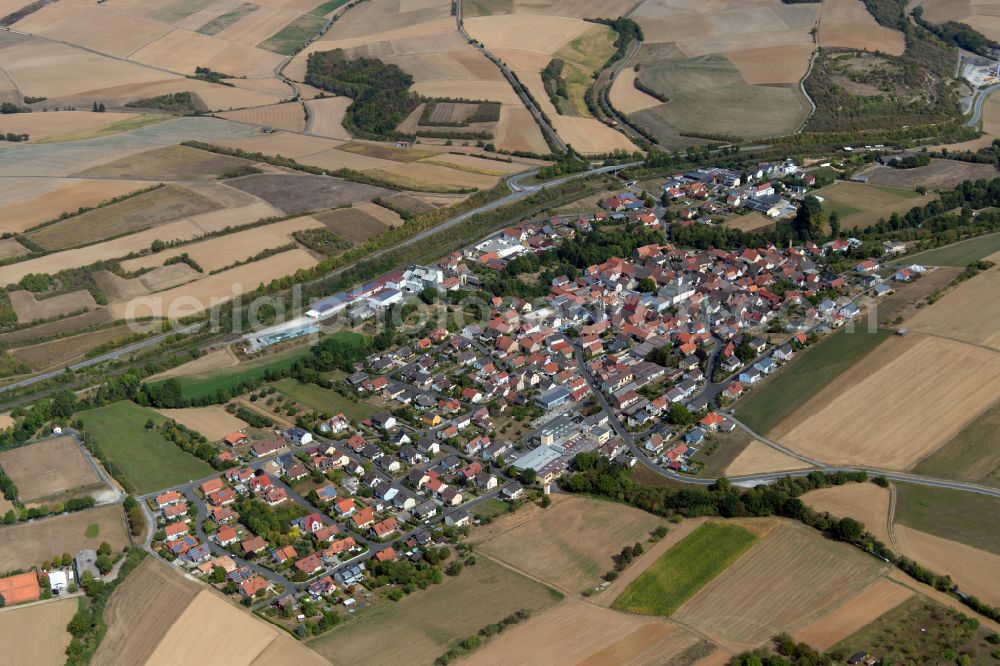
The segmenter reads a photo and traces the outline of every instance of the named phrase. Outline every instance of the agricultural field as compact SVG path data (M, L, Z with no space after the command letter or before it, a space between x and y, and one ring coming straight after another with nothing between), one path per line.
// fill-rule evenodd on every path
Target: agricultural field
M837 47L854 49L864 51L879 51L896 56L902 55L905 47L904 37L901 32L879 25L861 0L824 0L819 19L818 43L822 47Z
M232 352L230 348L226 347L208 352L192 360L147 378L147 382L152 382L164 379L193 375L197 375L229 368L239 364L239 360Z
M555 607L542 613L494 638L462 662L474 666L488 666L501 663L573 663L580 664L621 663L642 664L661 663L684 654L689 655L688 650L700 644L698 637L682 628L665 620L617 612L575 599L569 599Z
M993 164L978 164L953 160L933 159L928 165L911 169L902 169L878 166L863 173L869 177L868 184L888 187L912 189L921 185L930 190L949 190L965 180L991 179L997 177L1000 173Z
M305 109L302 102L289 102L271 106L257 107L217 114L222 118L233 121L297 132L304 132L306 125Z
M822 388L886 340L892 333L880 328L875 335L860 330L852 334L842 329L805 351L767 382L751 391L747 397L739 401L734 410L740 420L757 432L767 434L787 415L806 402Z
M178 409L160 409L156 410L160 415L177 422L204 435L210 441L217 441L229 434L247 428L248 424L228 412L221 405L211 405L213 406Z
M86 430L93 435L104 455L116 465L133 485L136 493L143 494L170 487L183 482L208 476L213 470L208 464L183 451L176 445L164 439L157 432L145 429L147 421L161 422L163 418L153 411L125 401L82 412L79 416Z
M23 290L17 290L9 293L12 306L17 314L19 323L29 323L33 321L58 317L72 313L96 308L97 304L92 295L87 291L81 290L39 298L33 293Z
M1000 251L1000 233L988 235L964 240L917 254L913 260L929 266L949 266L961 268L981 259L988 258Z
M749 442L729 464L725 467L724 476L729 477L805 469L809 467L806 463L785 454L757 440Z
M995 520L1000 500L986 495L974 494L946 488L935 488L904 483L895 483L896 493L895 528L905 527L993 554L1000 557L1000 534L988 528Z
M350 98L340 96L311 100L304 102L309 115L309 119L305 128L308 133L319 136L340 140L349 141L351 137L343 125L343 119L347 108L351 102Z
M144 125L162 121L166 117L147 116L131 113L100 113L89 111L54 111L46 113L10 114L0 120L0 132L7 133L28 134L32 143L49 143L84 140L137 128Z
M756 537L753 533L739 526L715 522L706 522L670 549L631 583L613 602L612 607L621 611L650 615L671 615L736 560L754 544Z
M1000 581L994 574L1000 566L1000 556L962 543L932 535L903 525L897 525L894 529L894 535L902 553L938 574L948 574L963 593L976 596L984 602L996 606L1000 601ZM985 531L990 529L986 524L979 528Z
M1000 431L1000 403L996 403L945 443L942 447L919 462L911 471L918 474L935 477L975 483L1000 488L1000 449L997 445L996 433Z
M314 384L305 384L292 378L287 378L277 381L274 386L280 393L293 400L321 413L328 413L332 415L342 413L349 419L356 421L361 421L371 417L377 410L370 404L366 402L354 402L329 389L325 389Z
M989 0L919 0L914 4L924 7L924 18L928 21L935 23L943 23L949 21L961 22L972 27L988 38L1000 42L1000 17L997 13L995 4Z
M268 370L288 369L309 351L305 347L284 353L236 364L231 363L230 358L223 357L219 359L213 357L210 363L195 365L182 376L177 377L184 396L193 400L212 394L221 389L230 389L248 378L262 378ZM206 370L205 365L210 366Z
M781 631L792 631L805 626L840 606L876 580L887 569L879 561L849 545L827 540L813 530L797 523L782 522L747 553L733 563L674 613L674 618L735 651L758 645ZM705 550L717 548L717 543L705 544Z
M519 609L530 609L537 614L563 599L561 594L481 556L475 566L465 568L457 578L447 578L441 585L433 585L425 591L410 595L397 602L382 602L362 612L348 622L308 642L308 646L337 666L362 662L377 665L396 664L403 660L415 663L429 663L446 651L451 642L474 634L485 625L496 622ZM386 632L391 632L395 640L385 641Z
M332 210L315 216L315 218L338 237L354 245L362 244L368 240L388 230L390 227L366 212L358 208L352 207Z
M296 663L317 665L324 663L319 657L279 630L205 587L188 580L155 558L147 558L114 593L105 611L108 632L93 659L93 664L102 665L124 663L173 664L178 656L186 660L206 659L212 662L248 666L262 660L266 663Z
M66 627L78 609L77 599L62 599L21 608L11 607L0 610L0 644L4 649L4 658L14 664L49 664L62 663L65 658L65 650L71 639Z
M836 212L840 219L841 227L845 229L864 229L882 220L886 220L894 213L902 214L917 206L922 206L929 202L930 197L923 197L912 190L886 186L839 181L814 193L823 198L822 208L828 213Z
M0 568L5 571L39 565L50 560L53 556L68 552L75 553L82 549L97 549L102 542L108 542L115 552L130 544L121 505L108 505L63 515L48 517L30 522L0 527L0 536L5 546L0 551Z
M880 619L884 614L892 610L912 597L913 591L886 578L880 578L855 596L808 626L798 630L793 635L796 641L804 642L819 650L824 651Z
M54 500L59 501L88 494L105 487L71 436L61 436L43 440L0 453L0 467L14 482L17 487L20 501L27 503L43 503Z
M775 224L775 220L769 218L758 212L752 212L744 215L740 215L729 218L725 221L725 226L737 229L747 233L766 228Z
M132 181L53 180L34 182L46 185L49 189L43 193L32 195L30 188L26 197L23 186L12 192L0 192L3 202L0 207L1 231L11 233L19 233L48 221L53 220L63 213L75 211L83 207L92 207L111 199L147 187L144 183Z
M326 177L305 174L297 175L275 174L257 174L228 180L228 185L258 197L287 214L294 214L312 211L319 211L392 195L392 191L384 188Z
M892 501L890 489L871 483L850 483L811 491L800 497L804 503L819 512L827 512L836 518L851 517L863 523L866 530L888 546L893 546L890 534L890 505Z
M924 308L906 323L910 330L961 342L971 345L978 345L1000 351L1000 331L996 325L1000 314L1000 304L995 297L1000 284L1000 269L994 267L975 276L949 291L931 306Z
M248 160L210 152L182 145L173 145L141 152L117 159L86 170L78 174L81 176L111 180L125 178L149 180L214 180L228 171L251 164Z
M120 325L62 338L59 338L33 345L19 347L9 352L12 356L25 363L35 371L42 371L62 367L83 359L88 352L102 345L127 336L132 332L128 325Z
M478 549L487 555L571 594L596 584L602 574L614 568L614 557L624 546L646 541L651 531L664 524L661 520L645 512L602 500L557 496L550 507L530 520L519 524L478 545Z

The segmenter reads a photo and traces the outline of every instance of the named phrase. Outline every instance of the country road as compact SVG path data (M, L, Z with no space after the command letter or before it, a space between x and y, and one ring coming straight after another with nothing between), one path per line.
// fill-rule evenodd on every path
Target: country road
M982 116L984 104L989 95L1000 89L1000 82L977 92L973 103L972 114L971 118L964 124L968 127L978 127Z

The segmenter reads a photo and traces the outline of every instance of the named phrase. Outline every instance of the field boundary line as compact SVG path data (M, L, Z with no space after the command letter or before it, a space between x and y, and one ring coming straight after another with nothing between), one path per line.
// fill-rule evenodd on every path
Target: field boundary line
M476 547L478 554L511 571L527 578L548 588L553 589L569 597L581 597L580 593L571 591L559 585L546 581L495 556L480 550ZM554 607L560 605L556 603Z
M932 337L961 344L979 348L986 351L996 354L1000 354L1000 349L995 348L984 344L972 342L970 341L955 337L918 329L910 329L910 333Z

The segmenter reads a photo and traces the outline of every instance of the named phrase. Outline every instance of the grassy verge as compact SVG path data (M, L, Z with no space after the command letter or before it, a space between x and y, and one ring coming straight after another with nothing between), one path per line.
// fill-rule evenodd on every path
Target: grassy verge
M1000 500L989 496L944 488L936 488L896 482L897 497L895 515L895 522L939 537L956 541L1000 555L1000 530L995 529L996 519L1000 512Z
M756 538L752 533L741 527L708 521L671 548L628 586L624 592L613 602L612 607L623 611L643 614L668 616L731 564L755 542Z
M268 371L283 370L290 367L307 353L309 349L301 348L274 358L254 361L215 373L196 377L182 377L178 378L183 395L187 398L194 400L213 394L218 390L234 387L247 379L264 377Z
M163 438L154 430L147 430L145 426L149 420L159 423L166 420L154 412L130 402L123 401L80 413L79 416L88 432L94 436L102 453L118 467L135 488L136 493L144 494L206 476L214 472L210 465L184 452L176 445Z
M783 418L805 403L823 388L891 335L892 331L879 328L876 334L869 334L865 331L849 333L845 329L841 329L807 350L763 386L752 390L747 397L739 402L735 411L739 419L758 433L765 434L779 424Z

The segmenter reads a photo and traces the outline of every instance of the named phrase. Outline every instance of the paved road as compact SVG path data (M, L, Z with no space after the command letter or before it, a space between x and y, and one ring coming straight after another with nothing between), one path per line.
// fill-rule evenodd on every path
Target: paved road
M1000 89L1000 82L977 92L976 96L974 100L972 109L973 113L971 117L965 124L965 126L972 127L978 127L982 116L983 108L985 102L988 96L994 92Z
M557 134L552 126L545 120L540 111L512 72L501 60L468 34L465 29L462 14L463 4L462 0L455 0L455 8L456 24L459 32L468 42L476 48L499 68L512 87L519 95L524 105L531 113L547 138L550 145L554 145L562 152L566 152L567 146Z

